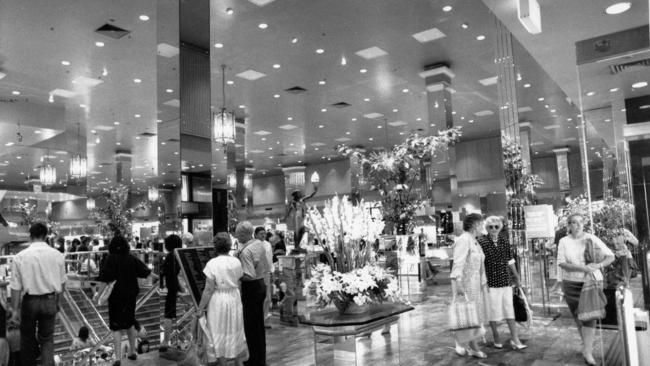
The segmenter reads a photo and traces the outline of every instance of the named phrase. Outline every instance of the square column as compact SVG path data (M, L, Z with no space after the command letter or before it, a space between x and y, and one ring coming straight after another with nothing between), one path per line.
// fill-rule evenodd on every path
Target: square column
M557 149L553 149L554 154L555 153L558 172L559 184L559 188L561 192L570 191L571 188L570 183L570 176L568 162L568 158L569 148L559 148Z

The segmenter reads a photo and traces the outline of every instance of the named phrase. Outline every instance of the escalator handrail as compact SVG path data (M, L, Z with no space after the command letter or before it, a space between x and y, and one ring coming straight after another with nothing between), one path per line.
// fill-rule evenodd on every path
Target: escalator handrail
M100 320L105 329L109 329L109 325L106 322L104 318L95 305L92 300L92 299L89 298L84 291L80 291L82 295L88 302L90 304Z
M74 300L69 292L70 291L66 288L64 291L64 295L70 306L72 306L74 311L76 311L85 325L87 326L93 336L94 336L95 340L99 340L99 336L97 334L95 329L90 324L83 313L78 306ZM101 318L103 323L105 326L105 323L100 315L97 311L97 315Z

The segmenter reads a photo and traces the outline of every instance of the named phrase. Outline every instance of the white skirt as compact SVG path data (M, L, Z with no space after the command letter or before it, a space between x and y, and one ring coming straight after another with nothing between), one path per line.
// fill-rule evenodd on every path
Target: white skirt
M487 298L488 302L487 306L488 312L487 320L495 322L501 321L507 319L515 319L513 303L513 291L512 287L506 287L494 288L490 287L488 291Z
M243 322L243 310L240 293L238 288L223 290L216 290L209 302L207 310L207 326L211 334L212 344L207 347L207 355L209 360L215 360L222 357L227 358L234 358L246 353L247 348Z

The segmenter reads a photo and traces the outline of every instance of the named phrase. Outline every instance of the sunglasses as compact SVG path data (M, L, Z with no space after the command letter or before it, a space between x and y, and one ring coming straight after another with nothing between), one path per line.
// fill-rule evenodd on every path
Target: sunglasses
M490 229L500 229L500 226L498 225L488 225L487 228Z

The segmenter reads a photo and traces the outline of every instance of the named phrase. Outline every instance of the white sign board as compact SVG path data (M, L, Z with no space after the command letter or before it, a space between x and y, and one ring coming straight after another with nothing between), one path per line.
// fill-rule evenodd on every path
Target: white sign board
M552 205L535 205L533 206L525 206L524 208L526 228L526 234L527 238L545 238L554 237L554 229L555 219Z

